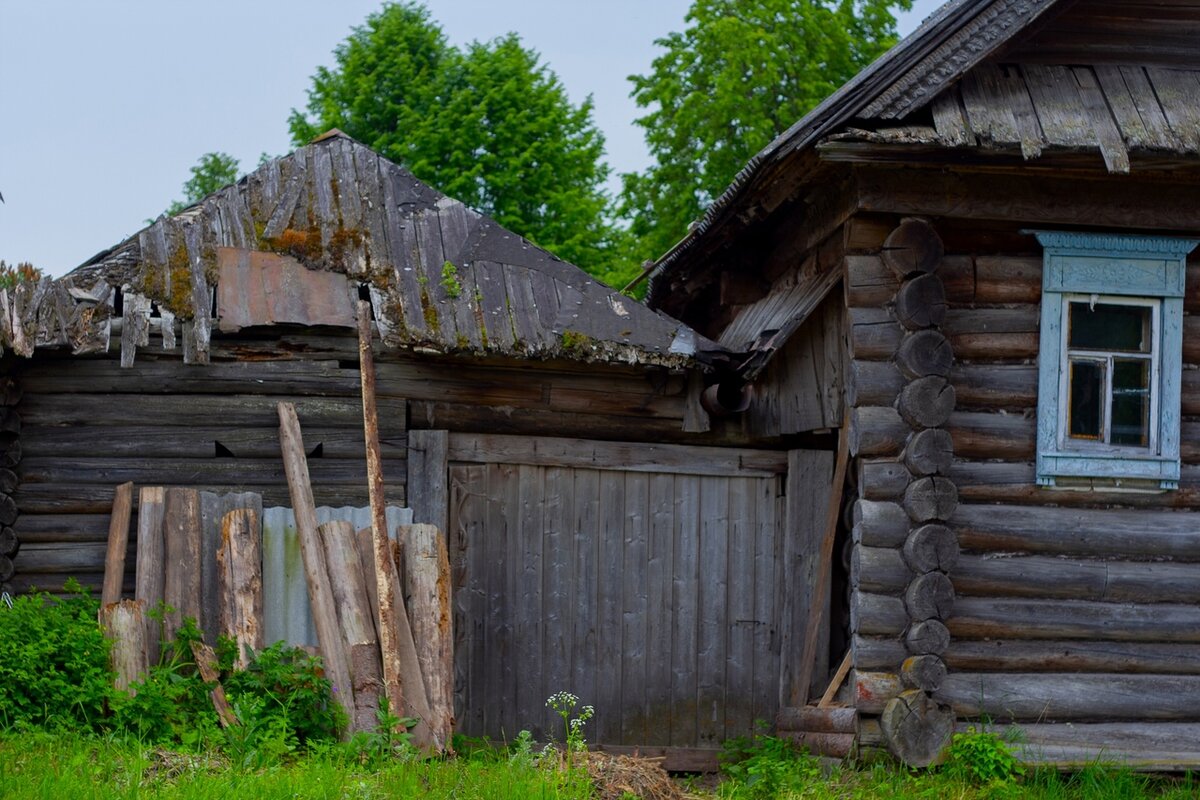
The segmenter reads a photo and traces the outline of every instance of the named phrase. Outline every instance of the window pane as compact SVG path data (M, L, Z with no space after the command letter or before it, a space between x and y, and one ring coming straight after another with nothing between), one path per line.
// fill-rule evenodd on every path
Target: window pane
M1077 438L1098 439L1102 436L1102 417L1104 405L1104 378L1105 366L1104 362L1084 360L1070 360L1070 378L1069 417L1068 421L1070 436Z
M1112 444L1149 446L1150 374L1150 362L1145 359L1113 359L1113 381L1112 420L1110 436Z
M1140 352L1150 352L1151 307L1143 306L1107 304L1099 303L1092 307L1086 302L1070 302L1070 312L1068 346L1072 348L1095 350L1114 350Z

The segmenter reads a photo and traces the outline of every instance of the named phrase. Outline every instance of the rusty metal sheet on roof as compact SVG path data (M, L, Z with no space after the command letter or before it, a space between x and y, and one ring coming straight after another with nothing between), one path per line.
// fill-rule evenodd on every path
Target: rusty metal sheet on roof
M224 332L234 332L244 327L284 323L317 326L355 327L355 317L351 284L343 274L309 269L290 256L252 250L222 247L217 249L218 280L217 293L218 329Z

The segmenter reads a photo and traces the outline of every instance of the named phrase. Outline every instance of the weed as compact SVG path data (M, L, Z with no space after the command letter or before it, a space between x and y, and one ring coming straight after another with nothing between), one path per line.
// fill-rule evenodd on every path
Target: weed
M441 284L450 298L456 299L461 295L462 287L458 277L457 269L453 263L447 260L443 263L442 272Z
M954 734L948 752L947 769L950 773L974 783L983 784L1007 784L1013 782L1026 773L1024 767L1019 763L1008 745L996 734L977 730L972 726L964 733Z
M801 791L803 787L820 777L820 767L815 759L797 750L790 741L759 733L749 737L738 737L725 743L721 756L721 770L730 780L721 787L720 797L728 798L771 798Z

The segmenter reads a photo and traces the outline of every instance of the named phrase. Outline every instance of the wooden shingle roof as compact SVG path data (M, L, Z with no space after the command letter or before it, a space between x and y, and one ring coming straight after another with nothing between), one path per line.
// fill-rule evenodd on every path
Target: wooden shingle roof
M230 331L246 325L288 323L353 326L351 299L369 295L384 343L392 347L524 358L559 358L682 366L721 348L680 323L622 295L459 202L437 192L400 167L336 131L261 168L173 217L163 217L115 248L100 254L60 281L20 289L20 296L1 297L0 343L27 355L34 345L69 345L79 353L107 347L107 319L114 289L124 289L126 317L132 302L136 314L149 315L151 306L181 321L185 359L196 362L207 361L208 341L213 329Z

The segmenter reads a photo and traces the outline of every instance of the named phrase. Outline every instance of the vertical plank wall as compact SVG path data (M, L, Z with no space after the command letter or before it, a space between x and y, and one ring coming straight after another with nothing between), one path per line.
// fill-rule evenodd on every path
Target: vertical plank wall
M530 464L453 462L450 466L450 545L454 590L458 727L464 734L512 738L522 729L561 737L560 721L544 707L548 695L567 690L597 709L587 729L589 742L691 747L717 745L726 738L751 732L755 719L772 719L779 703L784 600L796 587L786 537L810 535L812 531L786 531L782 475L689 474L686 469L654 471Z

